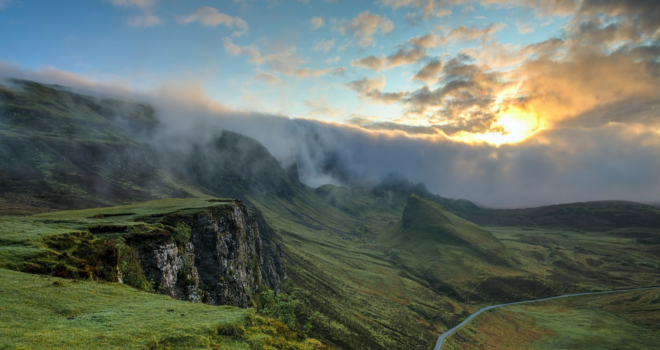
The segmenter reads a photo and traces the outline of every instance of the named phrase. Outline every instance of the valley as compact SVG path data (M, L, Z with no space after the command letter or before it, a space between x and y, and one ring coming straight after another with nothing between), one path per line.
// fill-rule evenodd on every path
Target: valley
M15 81L20 88L0 87L0 234L0 299L2 338L0 348L48 348L54 346L81 348L106 341L121 348L134 337L142 349L151 341L166 348L273 349L432 349L438 336L484 306L573 293L660 285L660 209L649 205L617 201L577 203L519 210L496 210L430 193L424 186L397 177L366 185L310 187L300 181L295 166L285 168L259 141L226 130L194 141L190 147L178 148L163 134L156 110L144 104L91 96L33 82ZM556 339L568 349L590 341L592 336L605 343L608 330L622 326L621 341L629 342L636 333L635 349L651 349L657 334L657 292L647 291L632 294L544 302L539 305L522 305L486 313L448 339L447 349L473 349L506 344L512 348L553 348ZM288 327L250 311L263 309L261 294L270 289L296 298L295 323ZM564 332L566 316L595 327L593 336L586 331ZM219 332L227 323L245 328L239 335ZM177 314L194 315L195 323L188 323L167 313L170 308ZM129 314L117 300L125 300L139 313ZM149 318L151 310L165 315ZM161 328L172 328L169 337ZM20 288L30 291L24 298Z

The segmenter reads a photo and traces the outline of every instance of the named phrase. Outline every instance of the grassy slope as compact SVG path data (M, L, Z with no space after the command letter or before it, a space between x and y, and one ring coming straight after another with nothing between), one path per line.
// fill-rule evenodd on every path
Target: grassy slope
M598 296L588 296L542 302L524 305L518 305L492 310L483 314L449 338L445 344L443 350L502 349L523 349L556 350L579 349L628 350L655 350L660 342L660 292L653 290Z
M94 348L117 349L265 349L268 343L284 342L299 349L314 349L321 348L318 342L311 340L299 340L290 336L286 340L286 328L274 322L253 317L253 310L228 307L220 307L177 301L165 296L141 292L124 285L68 280L44 276L32 275L0 269L0 349L90 349ZM246 328L247 332L241 336L219 335L235 328ZM265 333L277 334L279 329L279 336L270 336Z
M433 201L412 194L408 200L402 219L391 229L383 240L384 245L392 248L401 264L413 272L418 276L431 282L435 289L443 293L448 293L455 297L469 300L473 286L489 277L523 277L526 273L518 267L516 256L505 248L491 233L472 223L460 218ZM522 297L522 295L513 295L512 297Z
M507 210L484 210L467 214L468 219L484 226L547 227L586 231L607 231L615 229L635 227L640 228L658 228L660 224L660 209L651 205L622 201L595 201L589 202L553 205L535 208Z
M526 270L544 279L576 285L582 290L626 288L660 285L660 246L657 242L660 238L660 228L630 228L601 232L588 232L550 228L504 227L487 227L492 233L511 250L517 252Z
M427 349L437 335L466 314L465 307L433 291L426 282L403 271L391 260L385 248L371 244L390 227L386 224L401 218L397 208L386 205L371 206L371 210L352 215L331 206L317 196L307 192L300 192L292 202L270 197L253 198L253 200L276 232L283 247L289 279L301 297L309 301L310 308L321 312L325 318L315 324L314 336L329 340L342 348L353 349Z

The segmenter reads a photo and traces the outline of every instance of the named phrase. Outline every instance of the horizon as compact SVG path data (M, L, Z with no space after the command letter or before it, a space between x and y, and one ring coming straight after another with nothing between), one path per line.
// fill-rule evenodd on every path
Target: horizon
M325 183L345 186L347 177L377 179L394 171L444 197L468 199L486 208L518 208L589 201L622 200L657 205L660 201L660 19L660 3L641 0L619 2L526 0L437 1L433 0L323 1L250 0L177 2L162 0L109 0L40 4L11 0L1 0L0 5L0 76L32 80L153 103L167 127L194 134L206 125L211 130L226 129L250 136L262 143L283 165L299 163L301 181L314 188Z

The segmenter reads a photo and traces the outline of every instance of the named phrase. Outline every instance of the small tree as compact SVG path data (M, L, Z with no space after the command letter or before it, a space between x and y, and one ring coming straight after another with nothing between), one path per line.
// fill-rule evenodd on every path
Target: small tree
M191 235L191 228L186 224L180 221L175 228L173 232L172 237L174 241L178 246L182 246L186 244L190 241Z
M263 307L261 311L263 314L278 319L284 323L292 327L296 326L296 321L295 310L299 302L290 295L283 293L276 295L272 289L261 293L260 297Z

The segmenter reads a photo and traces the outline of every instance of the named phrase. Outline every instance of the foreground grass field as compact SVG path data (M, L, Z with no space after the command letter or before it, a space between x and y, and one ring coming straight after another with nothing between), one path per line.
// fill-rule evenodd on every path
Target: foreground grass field
M323 347L317 341L309 339L304 340L301 334L276 321L255 316L253 310L212 306L174 300L170 297L142 292L124 285L67 280L53 277L32 275L0 269L0 349L211 349L319 349Z
M448 338L442 350L513 349L565 350L573 349L632 350L656 350L660 341L660 290L650 290L597 296L586 296L504 307L486 312L476 318L470 323Z

